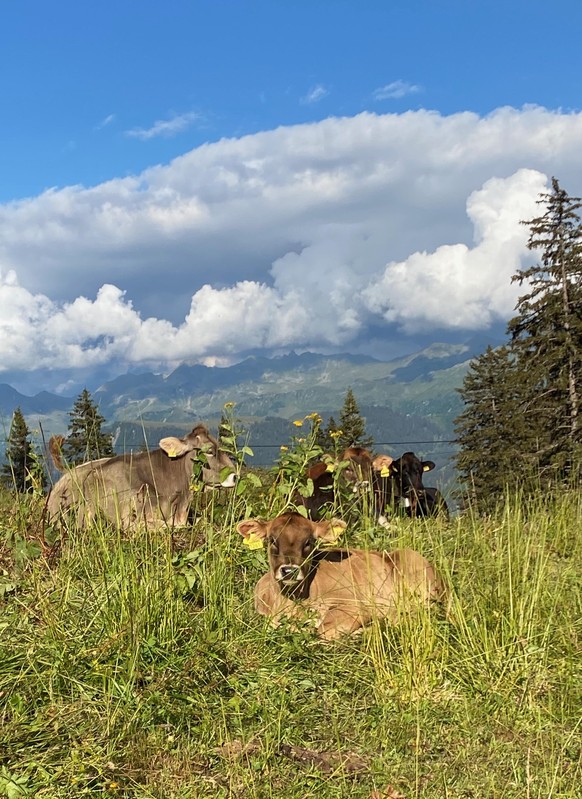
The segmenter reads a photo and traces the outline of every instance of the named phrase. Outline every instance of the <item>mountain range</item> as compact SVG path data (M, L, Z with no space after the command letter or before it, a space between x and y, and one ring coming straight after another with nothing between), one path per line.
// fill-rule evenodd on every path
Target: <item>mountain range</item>
M454 421L463 407L458 391L471 359L498 342L485 337L475 337L463 344L436 343L415 353L386 362L368 356L349 354L326 355L309 352L288 354L277 357L251 357L229 367L212 367L183 364L166 376L149 372L124 374L98 387L92 394L112 433L117 451L156 445L161 436L189 431L197 421L204 421L216 430L225 403L234 402L234 416L241 419L255 453L255 464L271 463L277 455L280 445L289 442L290 436L297 433L292 421L316 410L326 422L332 414L337 422L348 388L352 389L376 448L393 454L412 449L441 463L448 460L453 451ZM15 407L20 407L31 430L38 430L45 439L55 432L66 432L74 399L44 392L28 398L6 384L0 384L0 418L4 419L5 439Z

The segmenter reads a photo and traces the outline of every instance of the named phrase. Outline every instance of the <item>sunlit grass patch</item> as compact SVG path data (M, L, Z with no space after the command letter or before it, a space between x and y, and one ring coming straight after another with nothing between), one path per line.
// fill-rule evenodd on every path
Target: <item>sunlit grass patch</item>
M38 506L12 508L9 496L3 494L0 533L1 566L13 587L0 598L0 795L59 797L94 795L136 797L368 797L390 785L406 797L577 797L580 782L581 620L582 513L579 495L543 498L524 509L513 498L492 518L465 516L450 520L395 520L387 531L356 515L346 533L349 545L387 549L411 545L435 563L449 589L445 604L404 616L395 628L377 622L357 635L331 644L317 640L311 628L272 627L253 611L254 584L267 567L265 551L245 548L235 523L249 516L267 516L272 496L250 482L238 492L209 494L196 508L192 526L178 530L118 532L106 524L70 533L50 558L38 543Z

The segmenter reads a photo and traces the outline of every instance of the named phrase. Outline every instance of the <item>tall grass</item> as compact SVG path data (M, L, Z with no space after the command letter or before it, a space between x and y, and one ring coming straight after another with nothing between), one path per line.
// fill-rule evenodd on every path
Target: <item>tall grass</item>
M317 640L310 630L273 629L253 611L252 588L266 568L265 552L245 549L235 527L241 517L266 513L274 495L253 485L200 497L195 525L183 531L120 533L103 525L73 531L60 543L39 545L39 500L0 497L0 796L76 797L93 795L166 799L204 797L370 797L373 791L433 799L445 797L578 797L581 783L581 553L582 504L579 493L528 501L510 496L492 517L461 516L450 521L394 520L389 531L375 527L367 516L356 517L346 536L350 545L383 548L411 545L437 564L450 590L445 605L403 619L398 628L374 624L360 634L329 645Z

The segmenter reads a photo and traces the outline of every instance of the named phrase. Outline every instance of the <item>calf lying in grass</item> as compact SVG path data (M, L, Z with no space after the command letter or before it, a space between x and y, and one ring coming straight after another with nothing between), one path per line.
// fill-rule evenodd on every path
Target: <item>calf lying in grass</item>
M401 549L386 553L376 551L317 548L317 541L334 543L339 529L345 529L345 523L338 520L313 522L296 513L286 513L270 521L251 519L240 522L236 529L249 541L267 541L270 569L258 582L255 588L255 609L259 613L270 617L276 626L283 617L302 619L313 613L318 634L328 640L352 633L378 617L396 625L401 611L443 596L443 584L428 560L412 549Z

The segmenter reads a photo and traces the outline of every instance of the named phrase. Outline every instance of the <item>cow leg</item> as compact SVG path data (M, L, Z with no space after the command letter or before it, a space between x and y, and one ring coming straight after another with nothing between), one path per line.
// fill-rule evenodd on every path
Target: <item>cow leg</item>
M327 611L317 626L318 635L325 640L334 640L343 636L351 634L361 627L363 623L361 618L338 607L334 607Z

